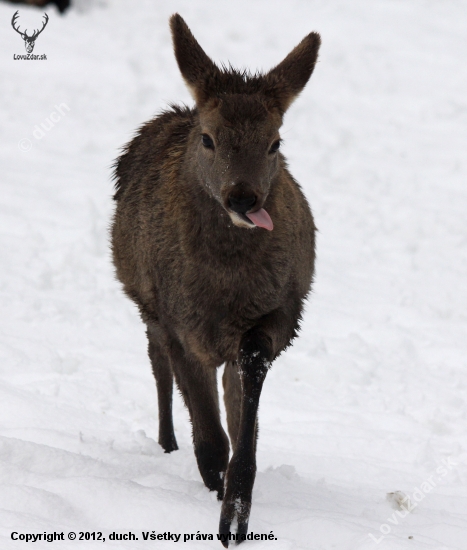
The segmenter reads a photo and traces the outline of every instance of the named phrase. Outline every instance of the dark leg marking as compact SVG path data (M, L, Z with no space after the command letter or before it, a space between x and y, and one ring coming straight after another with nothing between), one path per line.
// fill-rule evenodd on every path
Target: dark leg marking
M253 329L245 335L240 350L238 363L242 385L241 412L236 447L227 470L225 494L220 517L219 532L223 536L222 544L228 548L228 537L232 521L236 517L238 522L237 535L247 534L252 493L256 472L256 451L257 415L261 390L272 358L271 345L269 338L262 333ZM237 543L243 542L237 539Z

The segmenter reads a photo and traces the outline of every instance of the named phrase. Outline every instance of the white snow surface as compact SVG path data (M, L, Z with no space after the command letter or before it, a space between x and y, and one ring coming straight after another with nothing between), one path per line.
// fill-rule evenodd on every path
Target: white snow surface
M110 261L108 229L113 210L111 164L139 126L173 101L192 104L173 57L167 17L178 10L213 60L264 71L275 65L312 29L322 33L320 60L307 87L285 116L283 150L312 207L319 230L316 279L299 338L274 364L264 386L259 417L258 469L249 528L253 533L274 533L276 540L243 543L245 548L336 550L467 549L467 283L466 164L467 82L466 3L462 0L360 0L220 1L79 0L63 18L49 6L49 24L37 41L34 53L47 55L47 61L13 61L13 54L25 54L23 42L9 25L15 9L29 26L39 25L43 11L0 3L1 185L0 214L1 291L0 370L0 548L129 548L170 547L174 542L144 542L141 531L182 534L217 533L220 505L203 484L194 459L188 415L178 393L175 397L174 423L180 451L165 455L157 443L157 396L147 354L144 327L133 304L123 294ZM29 543L11 540L11 533L36 533L103 531L107 542L66 541ZM399 492L416 507L408 514L387 494ZM112 532L137 534L138 542L109 541ZM185 542L192 548L221 548L218 540ZM56 123L39 139L37 130L54 112Z

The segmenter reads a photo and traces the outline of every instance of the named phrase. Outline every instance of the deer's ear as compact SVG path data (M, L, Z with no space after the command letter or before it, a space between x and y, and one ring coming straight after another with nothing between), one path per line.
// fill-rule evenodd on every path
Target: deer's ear
M314 69L317 60L319 48L321 43L320 34L312 32L308 35L288 54L286 58L266 75L266 79L271 83L272 90L271 91L276 101L281 112L284 113L302 90L308 81Z
M175 56L181 73L193 97L198 104L202 103L208 99L209 93L207 85L210 76L214 76L219 71L216 66L203 50L180 15L176 13L170 19L170 25L172 34Z

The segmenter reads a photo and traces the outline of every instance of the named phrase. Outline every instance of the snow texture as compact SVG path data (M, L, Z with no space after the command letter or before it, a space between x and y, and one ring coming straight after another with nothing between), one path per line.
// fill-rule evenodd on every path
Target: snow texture
M175 428L180 450L166 456L157 443L157 402L142 323L133 304L122 293L110 262L108 228L112 213L110 167L121 146L130 140L136 128L172 101L192 103L173 57L167 17L178 10L213 60L255 70L272 68L312 29L321 32L323 43L319 62L308 86L288 112L282 132L284 153L310 201L319 230L316 280L299 339L273 366L264 384L259 421L258 468L249 531L275 534L275 541L246 542L244 548L336 550L466 549L467 541L467 330L467 189L466 185L467 59L465 0L395 0L319 0L208 2L188 0L158 1L78 0L64 17L48 6L49 24L36 42L34 54L47 54L47 61L14 61L13 54L25 54L24 45L9 23L17 7L26 26L40 25L43 10L0 3L1 184L0 449L0 549L31 547L30 543L10 540L11 532L25 533L97 531L140 534L138 542L35 542L33 548L149 548L140 532L216 533L221 505L202 483L193 454L188 416L178 394L175 398ZM403 518L386 496L398 491L417 507ZM193 548L220 548L219 541L195 541L185 543ZM174 542L156 542L165 548Z

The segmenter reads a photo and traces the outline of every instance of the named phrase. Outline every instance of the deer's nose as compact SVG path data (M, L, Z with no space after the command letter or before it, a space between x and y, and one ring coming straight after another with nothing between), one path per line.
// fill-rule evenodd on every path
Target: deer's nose
M256 195L252 192L247 192L244 191L240 192L233 192L229 195L228 202L230 209L235 212L240 214L244 214L250 210L256 203L257 199Z

